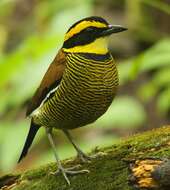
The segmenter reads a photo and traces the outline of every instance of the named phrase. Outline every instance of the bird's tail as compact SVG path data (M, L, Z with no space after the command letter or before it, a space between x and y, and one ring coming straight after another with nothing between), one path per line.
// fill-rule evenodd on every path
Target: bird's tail
M32 143L37 132L40 127L39 125L35 124L34 123L32 119L31 122L31 123L28 135L27 136L26 141L23 148L22 152L18 161L18 163L25 157Z

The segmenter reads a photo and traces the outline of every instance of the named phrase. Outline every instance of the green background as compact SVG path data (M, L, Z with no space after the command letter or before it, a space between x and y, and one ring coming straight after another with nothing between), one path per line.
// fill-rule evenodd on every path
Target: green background
M62 45L64 34L67 30L74 22L87 16L97 15L103 17L112 24L119 24L129 28L126 32L114 35L110 39L110 50L118 65L120 80L120 87L117 96L108 111L99 119L94 123L86 127L72 131L75 141L80 145L83 150L87 152L93 149L97 146L105 146L115 143L132 134L142 131L158 127L164 124L170 123L170 22L170 0L105 0L61 0L1 0L0 3L0 175L12 171L16 171L23 170L54 161L54 158L43 128L40 130L28 155L20 164L16 164L29 129L29 119L25 117L26 106L29 100L38 86L45 72L59 49ZM66 158L75 155L75 151L61 132L56 130L55 134L56 136L55 140L60 158Z

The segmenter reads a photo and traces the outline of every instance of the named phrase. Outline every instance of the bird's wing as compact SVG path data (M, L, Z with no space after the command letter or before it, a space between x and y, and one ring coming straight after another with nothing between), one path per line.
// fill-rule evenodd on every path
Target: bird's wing
M66 60L65 59L65 55L63 51L61 50L60 50L55 58L49 67L46 73L43 78L39 87L36 91L28 106L26 114L26 116L30 115L34 110L40 106L43 101L47 96L50 92L51 91L56 88L59 84L62 78L63 72L65 68L65 64Z

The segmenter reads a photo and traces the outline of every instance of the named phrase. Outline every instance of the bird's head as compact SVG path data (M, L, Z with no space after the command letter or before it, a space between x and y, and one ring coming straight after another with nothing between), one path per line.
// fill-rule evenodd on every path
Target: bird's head
M65 35L63 47L64 52L79 53L87 53L106 54L108 51L108 38L111 34L121 32L128 29L118 25L111 25L104 19L100 17L92 16L94 17L88 17L77 22L71 26Z

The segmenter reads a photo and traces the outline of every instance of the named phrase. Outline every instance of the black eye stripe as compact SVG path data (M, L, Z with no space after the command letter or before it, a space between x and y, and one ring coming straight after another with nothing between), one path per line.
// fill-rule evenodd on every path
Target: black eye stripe
M89 32L89 31L93 31L95 29L92 27L87 27L89 28L84 29Z
M64 42L63 47L64 48L71 48L77 46L83 45L93 42L99 35L102 31L106 29L107 28L100 28L92 26L89 27L84 29L78 33L74 35L70 38Z
M100 32L106 29L105 27L101 28L99 28L94 26L90 26L80 31L80 33L87 32L93 32L91 31L98 33L96 32Z

